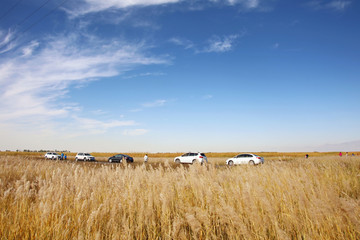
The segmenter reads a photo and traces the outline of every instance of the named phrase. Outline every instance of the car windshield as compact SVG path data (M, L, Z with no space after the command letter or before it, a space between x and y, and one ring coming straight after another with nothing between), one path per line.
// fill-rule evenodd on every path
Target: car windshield
M92 156L88 153L83 154L86 156Z

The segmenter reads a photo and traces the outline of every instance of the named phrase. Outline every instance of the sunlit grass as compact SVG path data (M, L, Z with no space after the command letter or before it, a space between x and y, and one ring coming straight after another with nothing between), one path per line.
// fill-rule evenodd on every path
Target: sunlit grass
M228 167L211 163L205 166L197 165L175 165L169 160L162 164L114 164L82 163L40 160L18 156L0 156L0 235L2 239L360 239L360 157L314 157L306 160L302 157L289 159L285 161L267 161L264 165L252 167L248 166ZM223 158L216 158L220 163Z

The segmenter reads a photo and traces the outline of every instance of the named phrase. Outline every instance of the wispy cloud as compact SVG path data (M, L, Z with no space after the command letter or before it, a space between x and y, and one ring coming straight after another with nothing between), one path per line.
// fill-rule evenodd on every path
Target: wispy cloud
M181 7L187 7L194 10L200 10L212 5L216 4L218 5L237 6L241 7L241 9L248 10L261 9L262 2L266 2L267 1L253 0L212 0L204 1L182 0L129 0L125 1L121 0L81 0L83 1L72 2L69 8L65 9L70 15L75 16L81 16L86 14L100 12L104 11L125 10L130 10L135 7L143 7L160 5L179 4L181 3Z
M150 102L148 102L141 104L141 108L137 108L129 110L129 112L134 112L132 113L140 112L144 110L144 108L150 108L161 107L165 105L165 104L169 102L169 100L159 99L161 100L157 100Z
M171 4L176 3L182 1L180 0L125 0L127 1L119 0L109 0L105 1L101 0L83 0L79 6L70 10L68 9L67 11L74 15L81 15L94 12L98 12L113 9L122 9L137 6L147 6L158 5Z
M234 45L239 37L239 35L228 35L230 36L218 37L220 36L215 36L210 39L209 38L208 45L202 50L199 52L207 52L209 53L214 52L219 53L223 52L227 52L233 49Z
M165 73L161 72L145 72L147 73L143 73L131 75L127 75L122 77L124 79L129 79L141 77L159 76L162 76L167 75Z
M188 39L175 37L170 39L169 42L173 43L173 44L184 47L184 49L191 49L196 53L218 53L227 52L233 50L233 49L236 44L238 39L244 36L245 36L246 32L244 31L240 34L234 34L220 37L220 36L215 35L208 39L206 44L196 44L189 40Z
M186 49L190 49L195 47L193 42L189 40L183 38L175 37L173 38L172 38L168 41L176 45L184 47Z
M11 50L16 46L15 42L11 42L11 38L12 40L15 33L11 30L6 31L2 31L0 28L0 54L2 54L7 52Z
M164 106L164 105L169 101L165 100L161 99L163 100L158 100L151 102L149 102L142 104L142 106L147 108L158 107Z
M240 4L249 9L256 8L259 6L260 2L259 0L226 0L227 3L231 5L233 5Z
M336 10L341 11L345 10L349 5L350 7L351 1L333 1L329 3L326 6L329 8Z
M46 45L40 41L31 43L15 52L6 54L0 61L0 110L0 123L8 122L22 124L22 119L27 119L27 125L32 118L34 123L41 125L41 121L48 121L76 114L72 104L65 103L62 99L67 95L70 86L95 80L98 78L115 76L132 69L138 65L164 64L168 62L166 58L148 56L144 53L146 49L143 43L134 44L111 41L101 41L95 38L82 39L78 34L69 36L58 36L48 39ZM121 126L122 122L111 121L107 123L93 121L94 125L99 125L105 130L111 127ZM88 122L87 126L92 125Z
M35 41L33 41L28 45L26 46L22 49L23 57L26 57L32 55L33 51L39 46L39 42Z
M136 122L131 120L127 121L112 120L108 121L102 121L94 119L88 118L74 117L75 120L78 124L80 128L85 130L89 133L94 134L103 133L107 131L107 130L111 128L118 127L133 126L138 124Z
M320 0L316 0L308 3L308 6L315 10L330 9L336 11L343 11L351 5L352 1L346 0L338 0L328 1Z

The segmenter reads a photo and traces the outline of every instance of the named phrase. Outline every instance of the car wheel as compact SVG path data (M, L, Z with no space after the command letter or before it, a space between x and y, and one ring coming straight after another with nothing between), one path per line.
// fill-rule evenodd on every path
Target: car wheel
M228 163L229 166L233 166L234 164L234 163L231 159Z
M176 159L175 162L176 164L180 164L180 162L181 164L180 159Z
M112 163L112 159L107 160L110 162L108 163Z
M192 164L195 164L196 163L196 159L193 159Z
M255 165L255 164L253 160L250 160L249 163L249 165Z
M76 163L78 160L78 158L75 158Z

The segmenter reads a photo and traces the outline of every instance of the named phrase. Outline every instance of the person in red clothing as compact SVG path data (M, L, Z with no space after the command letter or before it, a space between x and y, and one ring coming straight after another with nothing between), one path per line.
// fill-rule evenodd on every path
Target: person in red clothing
M341 153L340 151L339 156L342 157L342 152Z

